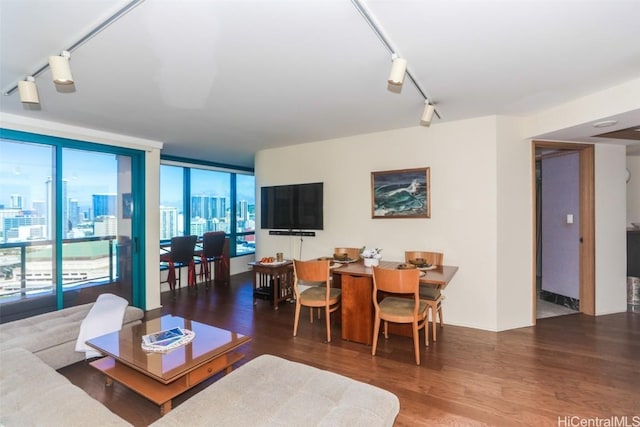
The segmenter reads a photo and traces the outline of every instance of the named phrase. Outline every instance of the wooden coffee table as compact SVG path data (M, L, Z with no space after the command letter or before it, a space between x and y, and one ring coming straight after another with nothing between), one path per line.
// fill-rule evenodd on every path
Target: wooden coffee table
M87 341L89 345L107 356L89 364L105 374L107 387L116 381L160 406L161 415L169 412L172 407L172 399L205 380L222 371L231 372L235 363L245 356L235 350L251 339L247 336L194 321L168 315L101 336ZM141 346L142 336L174 327L179 327L193 331L196 335L191 342L165 353L145 352Z

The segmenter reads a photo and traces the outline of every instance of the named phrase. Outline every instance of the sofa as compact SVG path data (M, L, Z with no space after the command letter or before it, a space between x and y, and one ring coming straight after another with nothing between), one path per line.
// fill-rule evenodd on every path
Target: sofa
M399 398L386 390L333 373L270 355L261 355L228 374L190 398L156 421L153 426L290 426L306 425L329 426L392 426L399 411ZM0 426L65 426L80 425L121 426L130 424L67 380L57 369L84 359L84 354L75 351L75 343L82 321L93 304L87 304L0 325ZM134 307L127 307L124 319L125 324L139 323L145 313Z
M0 325L0 425L5 427L14 426L61 426L98 424L103 425L127 425L127 423L61 375L56 370L85 359L85 353L74 351L82 322L95 303L89 303L10 322ZM132 325L141 322L144 316L143 310L129 305L125 310L122 325Z
M75 347L82 321L86 318L94 303L88 303L38 315L0 325L0 351L13 348L22 348L30 351L53 369L59 369L65 366L84 360L85 354L81 352L76 352ZM141 322L144 316L143 310L129 305L125 310L123 321L123 325L132 325Z

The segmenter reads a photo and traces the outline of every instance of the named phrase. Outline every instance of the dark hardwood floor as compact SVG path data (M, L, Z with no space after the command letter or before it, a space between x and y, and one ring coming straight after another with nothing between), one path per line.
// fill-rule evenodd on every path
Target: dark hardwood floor
M340 324L333 324L331 343L325 343L324 321L309 323L307 312L303 311L297 338L292 336L294 304L284 303L276 312L266 300L253 305L251 273L233 276L229 286L219 284L207 291L200 286L196 295L183 288L174 300L168 292L161 296L163 307L160 314L175 314L252 336L252 340L244 346L245 362L261 354L268 353L337 373L390 390L399 397L401 407L396 426L441 425L529 425L533 426L584 425L570 423L586 419L624 417L629 424L640 421L640 314L624 313L595 317L578 314L539 320L537 326L496 333L448 325L439 330L437 343L421 348L421 366L415 365L411 338L392 336L386 341L381 336L377 356L370 356L371 347L340 340ZM100 374L84 361L59 370L66 377L116 413L136 426L146 426L160 417L158 407L118 384L106 388ZM215 377L174 400L175 407L219 377Z

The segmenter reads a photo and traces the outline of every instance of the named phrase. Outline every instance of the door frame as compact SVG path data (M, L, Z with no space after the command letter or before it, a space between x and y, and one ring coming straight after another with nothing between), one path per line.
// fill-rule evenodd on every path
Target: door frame
M532 281L532 322L536 325L537 318L536 314L537 294L536 279L537 267L537 240L536 191L536 150L541 148L552 149L563 151L567 150L578 152L579 156L579 212L580 222L579 226L580 234L579 259L579 312L589 315L595 315L595 197L594 186L595 178L594 145L588 144L533 140L532 145L532 174L533 226Z

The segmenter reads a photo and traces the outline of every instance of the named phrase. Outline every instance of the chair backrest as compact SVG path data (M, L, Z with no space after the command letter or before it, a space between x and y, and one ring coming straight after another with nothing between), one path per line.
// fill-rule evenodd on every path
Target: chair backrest
M174 262L184 264L189 264L193 259L197 238L194 234L189 236L180 236L172 237L171 242L171 260Z
M207 232L203 234L203 255L207 258L212 258L221 257L223 254L224 246L226 235L225 231L215 231L213 232Z
M327 297L328 297L330 285L330 260L328 259L304 261L293 259L294 273L294 290L297 295L299 293L298 286L299 282L304 282L303 285L312 286L325 285L327 288Z
M361 249L362 248L335 248L334 250L334 254L336 255L347 254L348 259L356 260L360 259Z
M417 300L419 297L419 280L420 270L416 269L391 269L374 266L373 269L373 273L374 295L376 291L398 294L414 294Z
M405 262L409 262L413 260L416 260L421 258L425 260L424 262L430 264L437 266L443 265L444 254L440 252L418 251L405 251Z
M330 260L328 259L315 260L303 261L294 259L294 272L296 279L308 282L328 282L330 279Z

